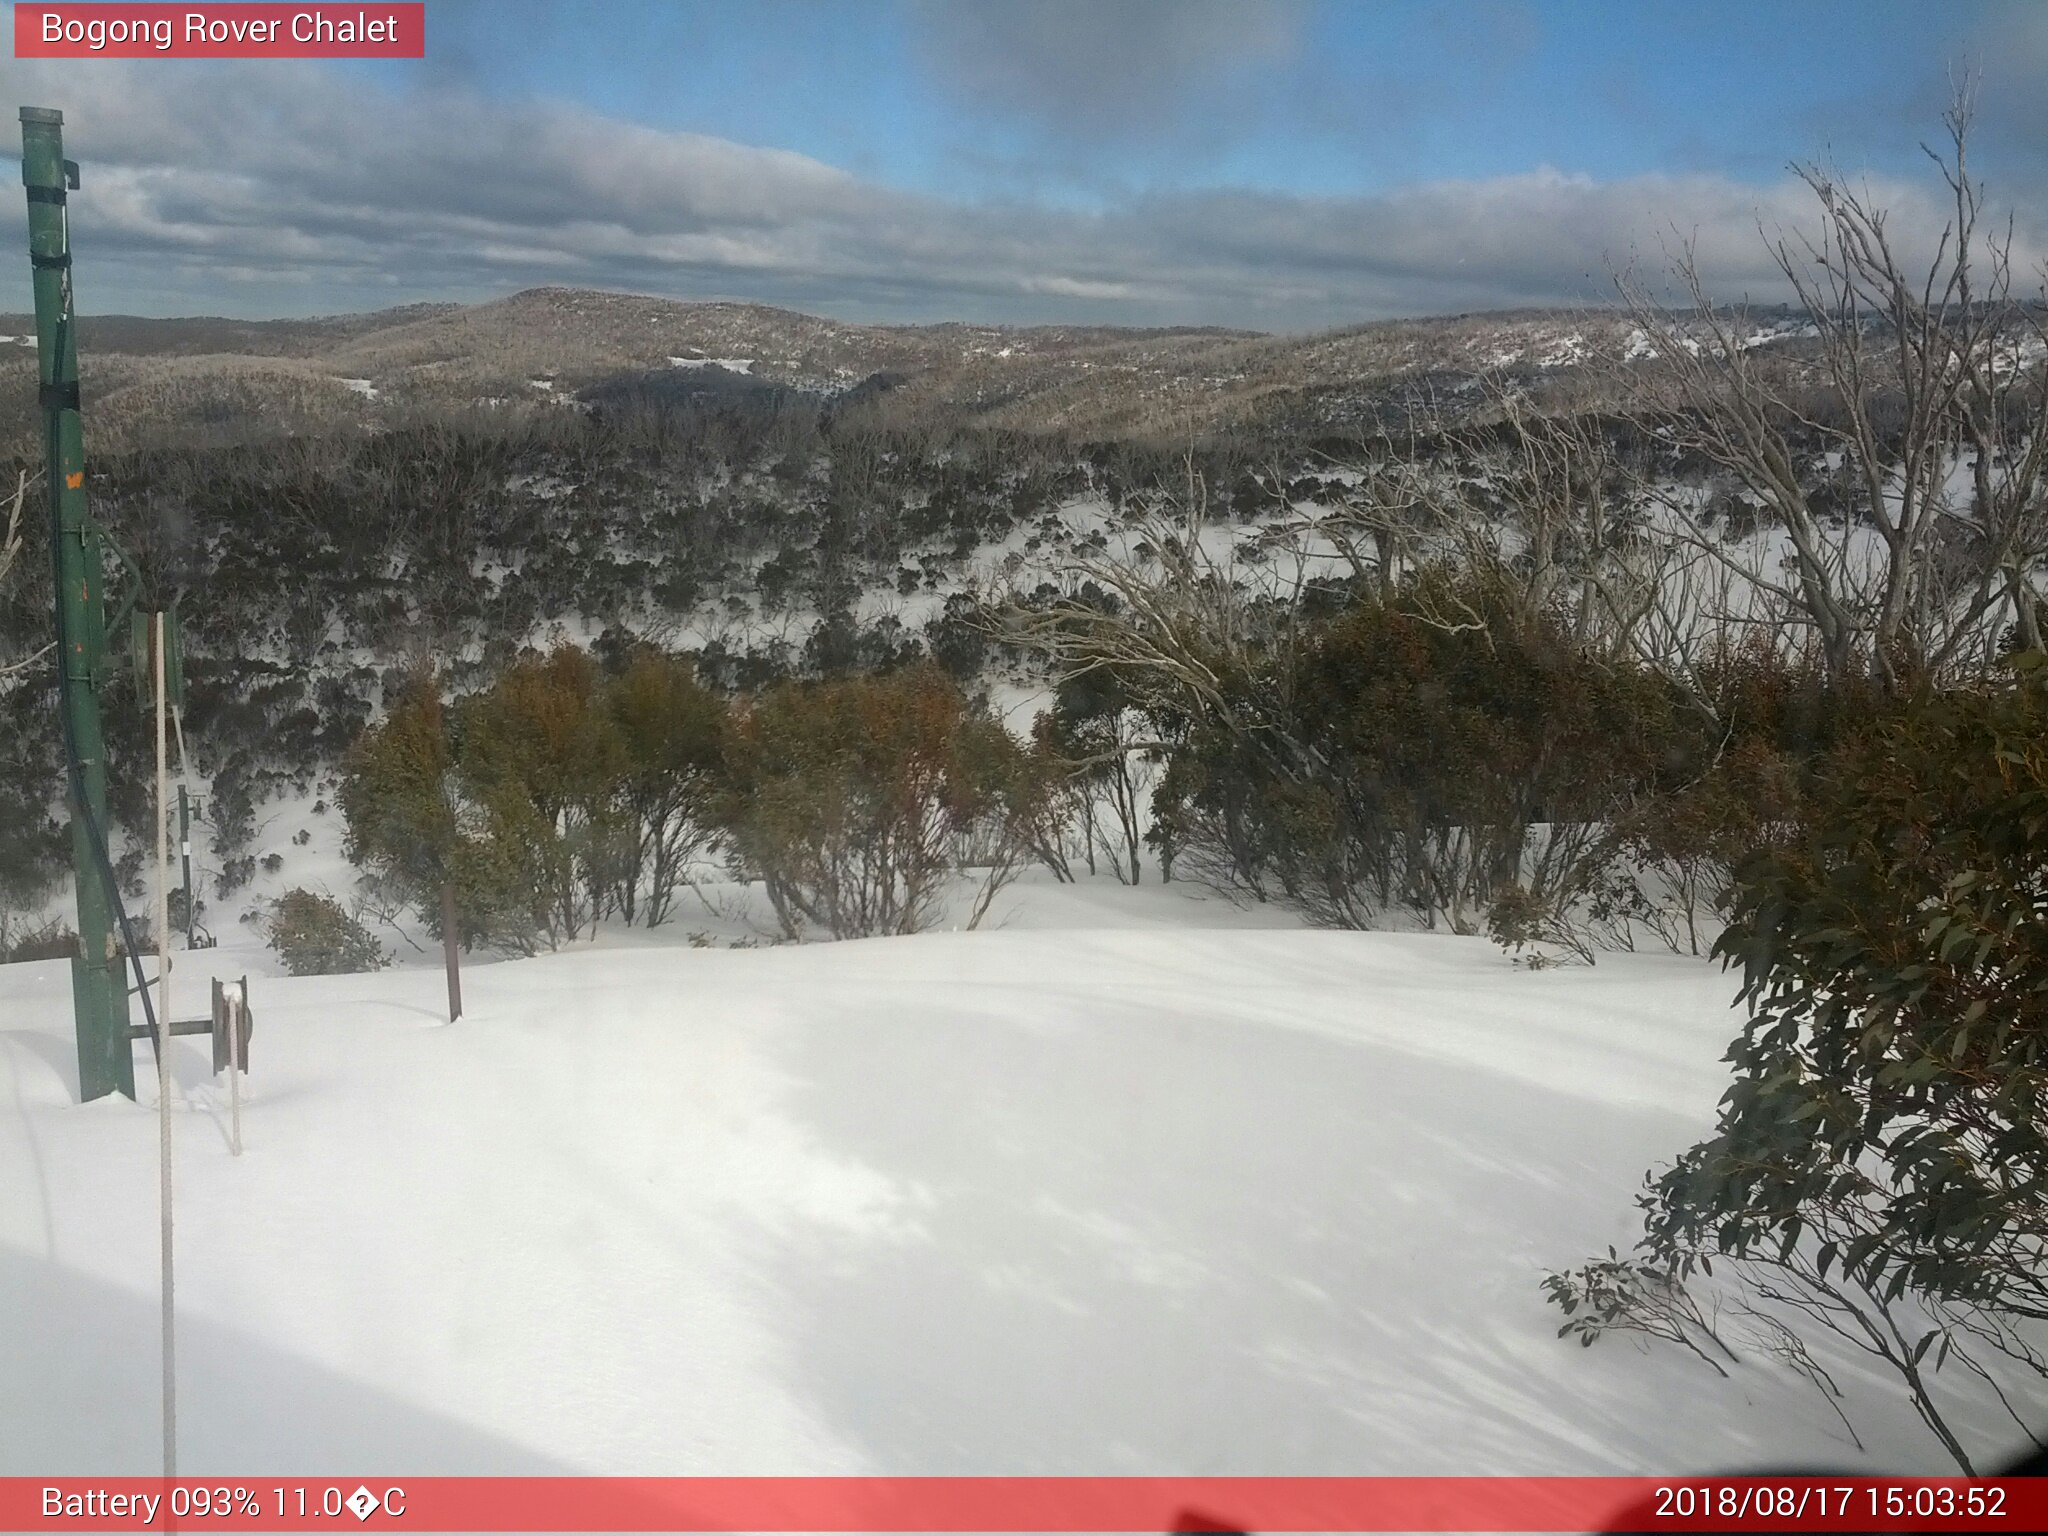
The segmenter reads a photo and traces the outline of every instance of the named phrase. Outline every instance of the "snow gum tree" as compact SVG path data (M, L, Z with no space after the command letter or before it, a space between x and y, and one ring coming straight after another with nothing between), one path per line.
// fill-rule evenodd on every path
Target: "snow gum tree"
M701 684L690 661L648 648L637 651L605 689L605 705L622 751L616 794L629 854L616 877L619 913L631 923L639 913L651 928L669 916L673 899L692 862L707 850L715 832L710 817L723 755L726 720L725 702Z
M436 929L440 886L454 885L466 944L483 942L520 952L576 938L637 878L636 846L626 793L627 753L595 663L579 649L564 647L515 661L491 686L448 707L432 677L422 674L384 720L361 737L344 762L339 799L348 826L346 854Z
M520 888L512 894L538 932L552 944L575 938L603 914L636 850L632 830L615 805L615 788L625 776L625 754L614 717L604 707L599 669L587 652L563 645L545 656L522 658L502 674L492 687L465 700L460 708L457 763L464 793L481 814L486 837L505 851L520 874Z
M452 877L458 840L456 811L450 781L453 752L438 684L427 674L418 674L379 725L362 735L344 760L338 799L347 826L344 850L351 863L366 869L403 900L422 902L423 909L438 914L438 907L422 899Z
M727 751L720 821L740 872L762 880L784 932L793 938L818 928L840 937L916 932L933 924L950 881L972 862L981 878L967 926L978 923L994 893L1023 866L1043 784L1031 757L1000 723L974 708L944 673L927 665L895 674L782 685L738 706Z
M1150 768L1142 739L1152 736L1141 713L1128 703L1129 693L1108 669L1069 680L1057 690L1052 708L1039 714L1033 726L1033 746L1063 769L1059 797L1066 822L1078 829L1089 873L1096 873L1098 850L1105 855L1110 870L1121 883L1136 884L1141 880L1145 828L1144 799ZM1065 839L1046 848L1041 857L1067 878Z
M2027 654L2010 685L1932 697L1850 748L1827 779L1806 837L1743 868L1738 913L1716 951L1741 967L1751 1022L1729 1053L1737 1072L1717 1134L1657 1184L1652 1236L1665 1241L1711 1240L1728 1253L1797 1243L1815 1210L1853 1209L1867 1217L1862 1229L1825 1258L1861 1280L2048 1317L2048 1132L2041 1121L2048 1084L2048 670L2040 653Z
M1758 853L1739 870L1736 915L1716 951L1741 969L1750 1022L1728 1052L1734 1072L1716 1132L1647 1184L1639 1268L1657 1287L1588 1287L1586 1277L1551 1277L1552 1292L1587 1341L1607 1327L1643 1327L1642 1306L1653 1302L1665 1327L1676 1326L1671 1288L1704 1273L1736 1287L1747 1317L1764 1320L1778 1343L1829 1330L1899 1374L1919 1415L1967 1473L1973 1459L1942 1411L1934 1376L1953 1361L2004 1396L1993 1370L2048 1376L2038 1328L2048 1321L2048 975L2048 656L2025 652L1999 682L1919 697L1831 754L1798 837Z

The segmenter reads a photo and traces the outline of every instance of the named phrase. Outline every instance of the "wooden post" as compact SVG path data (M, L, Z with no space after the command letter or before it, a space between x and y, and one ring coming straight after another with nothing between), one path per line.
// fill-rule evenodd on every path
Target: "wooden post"
M244 1012L247 1006L246 996L247 978L245 973L240 989L227 1006L227 1022L230 1053L229 1070L232 1136L231 1145L232 1155L241 1156L242 1146L239 1088L239 1078L243 1069L241 1051Z
M462 1015L458 947L458 928L455 893L453 883L444 883L441 889L441 920L447 981L449 1022L454 1023Z

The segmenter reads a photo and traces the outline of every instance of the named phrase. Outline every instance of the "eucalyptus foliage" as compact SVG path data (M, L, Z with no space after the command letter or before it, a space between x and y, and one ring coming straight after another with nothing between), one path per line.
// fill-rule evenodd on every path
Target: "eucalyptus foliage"
M1749 1022L1728 1053L1735 1072L1715 1136L1688 1153L1649 1190L1647 1243L1654 1252L1786 1253L1824 1227L1813 1257L1822 1278L1835 1270L1889 1298L1914 1294L2036 1318L2048 1317L2048 1134L2041 1117L2048 1048L2048 658L2034 652L2015 659L2011 681L1925 697L1845 749L1822 785L1803 837L1759 855L1741 871L1737 913L1716 952L1741 968Z

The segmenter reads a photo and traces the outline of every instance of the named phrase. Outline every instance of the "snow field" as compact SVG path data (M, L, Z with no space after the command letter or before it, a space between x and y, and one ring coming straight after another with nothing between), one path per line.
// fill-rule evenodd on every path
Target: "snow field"
M1945 1462L1888 1383L1836 1359L1868 1459L1806 1388L1754 1361L1723 1382L1688 1357L1558 1340L1539 1276L1631 1239L1636 1182L1711 1124L1733 981L1702 962L1645 955L1530 973L1479 939L1307 931L1176 888L1056 887L1033 879L1007 892L994 931L742 950L687 946L692 921L465 973L466 1018L450 1027L431 963L351 978L274 978L255 948L200 952L175 980L188 1000L210 974L258 974L243 1158L227 1154L225 1094L196 1040L175 1041L182 1471L328 1473L1623 1473L1805 1464L1940 1473ZM145 1103L76 1104L65 967L33 963L0 970L0 1472L146 1473L157 1457L155 1078L139 1071Z

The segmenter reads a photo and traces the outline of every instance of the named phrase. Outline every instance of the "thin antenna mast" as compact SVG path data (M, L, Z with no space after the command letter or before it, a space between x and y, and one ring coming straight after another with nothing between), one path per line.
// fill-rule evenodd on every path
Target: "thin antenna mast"
M175 1347L172 1139L169 1050L170 1006L168 759L165 614L160 610L151 615L151 645L155 703L157 876L156 944L158 956L157 1056L160 1138L162 1416L164 1476L176 1476Z

